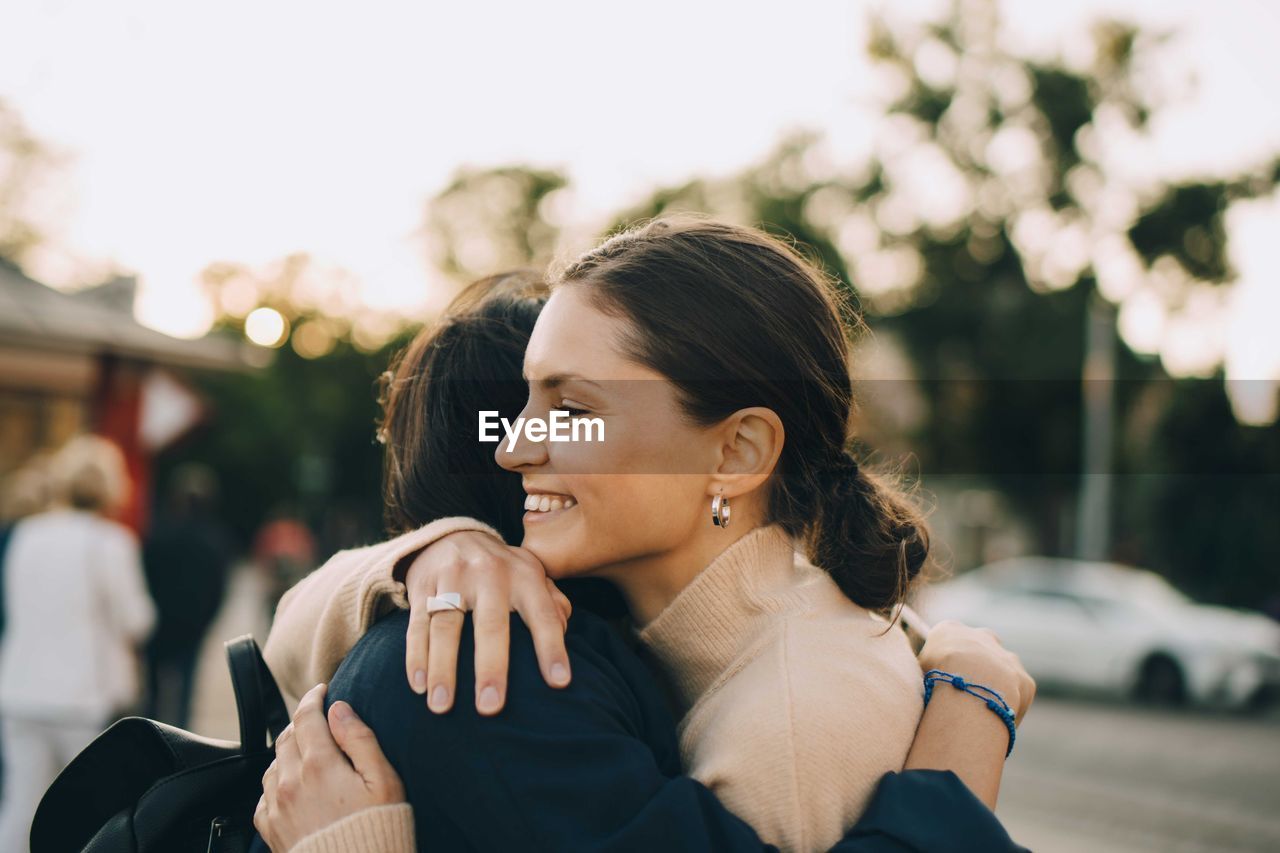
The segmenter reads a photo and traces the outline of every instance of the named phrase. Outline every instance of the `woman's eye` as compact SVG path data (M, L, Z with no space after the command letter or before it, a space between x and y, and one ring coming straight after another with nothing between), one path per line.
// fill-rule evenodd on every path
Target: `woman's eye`
M587 414L588 410L578 407L571 403L563 402L557 406L557 409L567 412L570 417L578 417Z

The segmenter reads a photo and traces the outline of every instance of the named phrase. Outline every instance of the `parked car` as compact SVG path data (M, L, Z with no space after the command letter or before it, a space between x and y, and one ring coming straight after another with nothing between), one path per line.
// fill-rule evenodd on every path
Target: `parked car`
M1038 557L1021 557L996 562L922 590L916 604L926 620L954 619L993 629L1041 684L1108 692L1160 703L1183 703L1239 707L1266 703L1280 690L1280 624L1262 614L1196 603L1153 572L1113 564Z

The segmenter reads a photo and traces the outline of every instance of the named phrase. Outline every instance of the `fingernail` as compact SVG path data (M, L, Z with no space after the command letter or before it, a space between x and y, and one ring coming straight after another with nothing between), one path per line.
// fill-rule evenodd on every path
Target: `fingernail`
M556 684L563 685L568 683L569 679L569 673L567 668L563 663L557 662L551 666L551 673L552 679Z
M414 672L412 683L413 691L421 695L425 694L427 689L427 673L423 670L419 669Z
M447 707L449 700L449 690L443 685L438 685L431 694L430 703L431 708L436 711L442 711Z
M344 723L352 719L353 715L351 707L346 703L342 701L334 702L333 708L335 717L340 721Z
M482 712L496 711L500 703L499 691L494 686L486 686L480 694L478 706Z

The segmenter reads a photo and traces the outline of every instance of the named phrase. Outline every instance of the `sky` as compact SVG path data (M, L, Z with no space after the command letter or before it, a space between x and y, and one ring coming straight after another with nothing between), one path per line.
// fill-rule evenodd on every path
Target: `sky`
M528 164L566 168L575 185L571 216L589 223L644 196L653 186L697 175L727 175L760 158L787 132L803 128L826 132L832 149L854 163L872 146L876 81L863 56L867 2L648 2L642 5L575 2L437 4L375 1L355 4L232 1L198 5L146 0L27 0L0 5L0 97L18 110L34 133L68 155L71 196L58 212L51 250L37 258L35 273L49 280L72 277L84 262L110 262L139 275L138 317L145 323L178 335L200 334L211 320L195 283L198 272L215 259L259 265L298 251L356 272L369 306L411 312L428 302L433 281L412 234L421 222L424 201L461 165ZM1196 89L1157 120L1151 142L1115 154L1134 185L1162 178L1226 174L1280 151L1280 60L1273 45L1280 34L1280 5L1263 0L1083 0L1057 4L1005 1L1006 38L1042 56L1070 50L1091 17L1107 12L1180 32L1152 74L1175 88L1194 76ZM1233 256L1242 274L1213 330L1183 328L1149 304L1128 312L1129 335L1153 348L1176 337L1165 359L1191 372L1223 352L1234 378L1280 378L1280 341L1263 322L1280 314L1280 204L1269 198L1231 212ZM895 2L898 15L936 8L937 2Z

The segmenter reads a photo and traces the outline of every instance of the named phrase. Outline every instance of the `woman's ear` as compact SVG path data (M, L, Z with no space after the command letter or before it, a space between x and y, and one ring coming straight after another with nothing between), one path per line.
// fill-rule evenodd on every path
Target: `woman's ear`
M720 464L710 480L708 494L722 493L731 498L753 491L767 481L775 469L785 441L785 431L781 420L773 410L765 407L749 407L737 411L731 415L718 427L722 440Z

